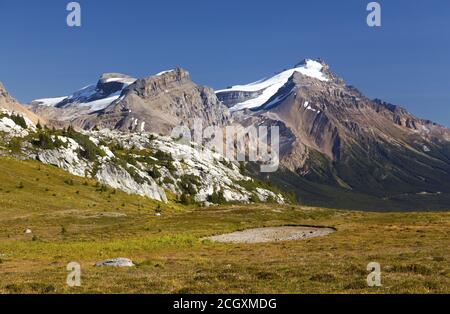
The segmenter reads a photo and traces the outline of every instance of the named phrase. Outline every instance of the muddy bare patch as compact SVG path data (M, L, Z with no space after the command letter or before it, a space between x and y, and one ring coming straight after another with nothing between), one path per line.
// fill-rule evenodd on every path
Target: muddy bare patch
M336 231L334 228L318 227L292 226L284 226L282 227L271 227L250 229L206 238L207 239L215 242L228 243L260 243L284 241L290 241L303 240L318 237L326 236Z

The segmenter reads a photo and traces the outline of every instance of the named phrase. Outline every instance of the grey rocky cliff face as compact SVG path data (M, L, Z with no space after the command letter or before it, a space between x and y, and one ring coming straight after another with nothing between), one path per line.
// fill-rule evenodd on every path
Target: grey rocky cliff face
M145 180L142 182L138 182L132 177L128 171L123 168L112 163L102 163L94 178L98 181L116 189L124 191L130 194L135 194L163 202L167 202L167 198L163 188L158 185L155 180L143 172L136 169L139 173L140 177Z
M8 92L7 92L5 87L4 86L2 82L0 82L0 98L4 98L8 96Z
M234 106L239 103L241 103L259 96L262 94L262 91L251 92L245 91L233 91L231 92L218 92L217 95L218 99L222 102L229 108L233 107Z

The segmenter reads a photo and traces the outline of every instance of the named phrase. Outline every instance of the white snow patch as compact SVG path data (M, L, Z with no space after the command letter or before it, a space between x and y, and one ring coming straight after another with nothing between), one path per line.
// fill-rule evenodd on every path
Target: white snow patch
M57 105L59 103L67 99L67 96L63 96L65 97L47 98L34 100L33 102L38 104L42 106L53 107Z
M133 84L136 80L137 79L131 78L122 78L118 77L116 78L109 78L105 80L106 83L113 82L119 82L124 84L129 85Z
M156 76L160 76L168 73L176 71L173 69L170 70L168 70L157 73Z
M85 87L84 87L76 92L68 98L70 99L87 98L88 98L96 94L97 90L97 89L96 85L89 85Z
M82 107L90 107L89 111L92 112L98 111L106 108L107 107L119 98L121 92L117 92L111 96L103 99L100 99L95 101L84 103L80 103L81 108Z

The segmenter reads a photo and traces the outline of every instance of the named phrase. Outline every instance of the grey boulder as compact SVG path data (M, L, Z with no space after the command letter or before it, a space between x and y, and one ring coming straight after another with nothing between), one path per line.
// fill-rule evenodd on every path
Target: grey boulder
M96 267L102 267L106 266L115 267L131 267L135 266L131 260L127 258L113 258L115 259L110 259L102 261L96 263Z

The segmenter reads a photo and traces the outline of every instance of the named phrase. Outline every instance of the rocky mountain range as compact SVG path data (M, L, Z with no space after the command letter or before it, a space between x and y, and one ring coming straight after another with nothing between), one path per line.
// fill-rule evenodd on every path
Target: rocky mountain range
M114 138L125 140L138 136L147 138L150 133L163 137L169 135L175 126L185 125L191 128L195 119L202 119L204 126L228 126L232 124L246 127L254 125L265 126L278 126L280 130L280 154L281 166L278 172L271 174L257 173L254 163L247 163L247 171L253 176L276 185L285 191L294 192L301 202L314 205L366 209L424 209L447 208L450 204L450 130L433 122L415 117L402 107L376 99L369 99L334 73L323 60L306 59L291 68L265 79L216 91L193 83L187 71L179 68L138 80L123 74L103 74L97 83L83 88L70 96L37 100L30 103L23 113L33 112L32 120L40 119L51 125L81 130L97 141L110 141ZM251 194L244 197L228 194L229 199L250 200ZM208 193L199 192L198 199L204 201ZM42 161L57 163L41 156ZM202 178L211 185L214 180ZM171 188L167 185L161 185L162 190ZM148 165L137 169L142 172ZM215 191L209 188L209 196ZM231 182L241 181L234 177ZM177 146L176 152L184 150ZM208 172L215 172L210 166Z

